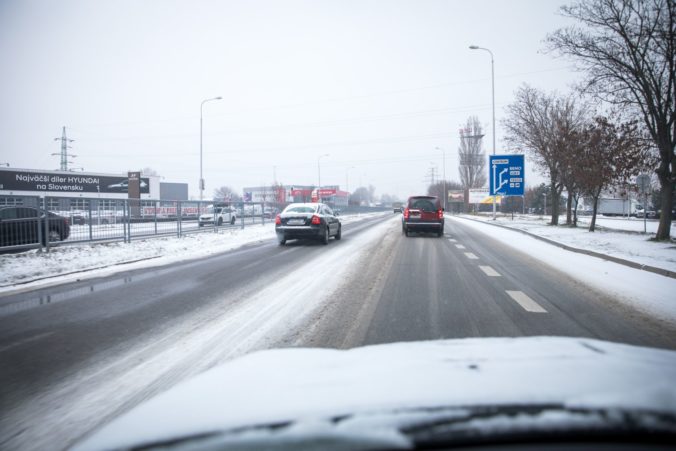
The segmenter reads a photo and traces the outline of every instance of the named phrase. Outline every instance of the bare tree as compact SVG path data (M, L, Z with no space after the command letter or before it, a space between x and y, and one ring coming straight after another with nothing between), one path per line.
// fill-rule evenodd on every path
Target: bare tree
M362 205L364 204L369 205L374 202L375 198L375 187L371 185L367 187L359 187L350 195L349 200L349 205Z
M676 141L676 4L673 0L587 0L576 2L561 9L564 16L578 20L579 25L560 29L547 37L549 48L572 58L588 76L582 89L602 100L638 114L659 151L660 159L656 170L661 186L661 206L662 212L656 238L660 240L670 239L671 215L676 177L676 161L674 152Z
M577 225L577 207L580 196L580 186L574 174L579 163L577 156L583 145L580 132L587 122L588 105L570 101L562 104L563 108L558 108L553 111L555 128L552 134L552 142L560 162L561 170L561 182L567 192L566 207L566 225Z
M222 186L221 188L215 189L213 195L215 199L221 199L226 201L230 201L234 202L241 201L241 197L230 187L226 186Z
M485 169L486 167L486 156L483 149L483 143L482 139L484 135L479 119L475 116L471 116L467 120L466 126L460 130L460 142L459 151L460 163L459 167L460 181L464 189L481 188L486 185L487 178Z
M629 178L638 174L642 167L641 162L647 158L647 149L638 128L636 121L617 125L611 122L605 117L597 117L579 132L579 141L581 145L576 149L575 155L576 163L572 176L583 194L591 197L593 201L592 217L589 228L590 233L595 230L595 226L599 197L603 191L613 186L619 186L628 182Z
M564 186L564 174L567 169L566 159L573 137L572 133L583 121L582 110L577 107L573 98L544 93L525 84L516 92L516 100L507 107L508 116L503 122L507 132L507 141L517 149L528 152L536 167L549 177L549 181L551 205L551 225L558 225L560 197Z

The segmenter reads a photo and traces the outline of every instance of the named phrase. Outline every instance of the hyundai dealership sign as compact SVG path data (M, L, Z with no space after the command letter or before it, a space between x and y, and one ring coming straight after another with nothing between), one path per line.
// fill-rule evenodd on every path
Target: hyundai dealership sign
M43 172L27 170L0 170L0 191L48 192L58 192L66 194L89 193L127 193L129 189L129 178L125 176L116 176L66 172ZM143 177L138 181L141 195L150 193L150 181L148 177Z

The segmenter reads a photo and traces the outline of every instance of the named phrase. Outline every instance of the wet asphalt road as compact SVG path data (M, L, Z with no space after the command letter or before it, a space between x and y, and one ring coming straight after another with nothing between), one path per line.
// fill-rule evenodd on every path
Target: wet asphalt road
M315 346L341 348L389 342L464 337L554 335L589 337L632 344L676 349L676 332L579 283L560 272L452 220L447 220L444 238L423 234L406 238L400 231L398 217L387 216L345 226L343 240L325 246L309 242L292 242L282 248L270 242L195 261L0 297L0 449L44 449L45 445L65 447L97 425L187 377L237 355L235 340L250 341L246 329L227 341L227 350L211 351L214 343L225 343L221 329L239 326L215 321L241 308L263 291L316 263L320 268L333 256L341 259L365 251L340 272L340 283L315 296L327 298L297 324L289 323L288 330L243 347L241 352L279 346ZM191 351L171 358L171 365L159 357L185 345ZM94 391L105 403L83 401ZM313 271L300 274L299 281L313 277ZM191 339L214 328L208 338ZM378 233L364 242L366 235L377 227Z

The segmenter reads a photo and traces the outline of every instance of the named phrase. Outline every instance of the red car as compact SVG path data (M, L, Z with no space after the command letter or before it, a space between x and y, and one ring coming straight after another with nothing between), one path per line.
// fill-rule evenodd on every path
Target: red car
M402 232L409 237L411 232L429 232L436 233L438 237L443 236L444 226L444 210L438 197L432 196L413 196L408 199L406 207L404 209L402 217Z

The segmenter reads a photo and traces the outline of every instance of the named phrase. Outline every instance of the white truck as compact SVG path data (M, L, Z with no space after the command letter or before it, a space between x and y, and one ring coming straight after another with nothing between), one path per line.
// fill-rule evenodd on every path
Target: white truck
M611 198L600 198L598 202L598 209L597 213L606 216L632 216L636 215L637 202L633 199Z

